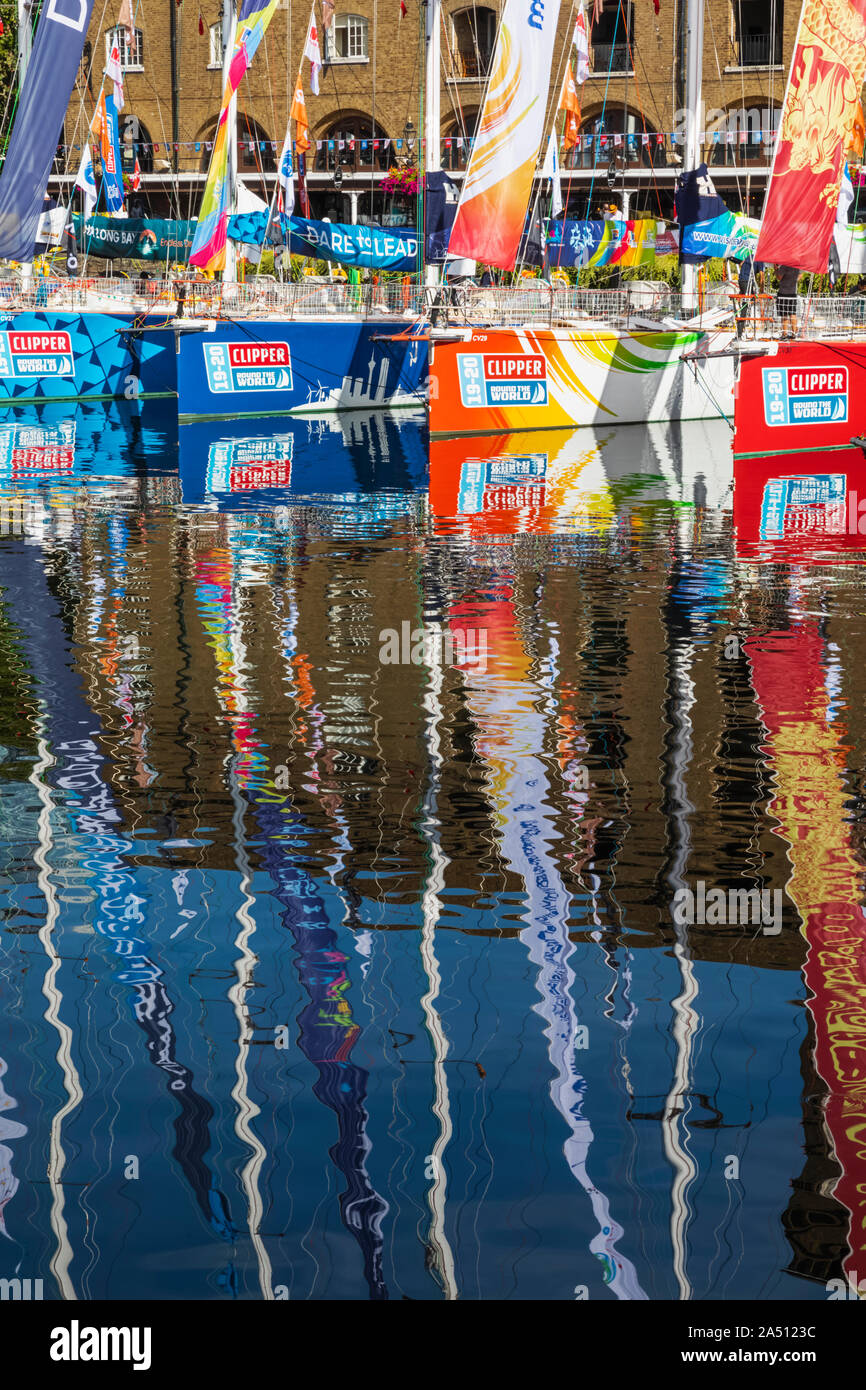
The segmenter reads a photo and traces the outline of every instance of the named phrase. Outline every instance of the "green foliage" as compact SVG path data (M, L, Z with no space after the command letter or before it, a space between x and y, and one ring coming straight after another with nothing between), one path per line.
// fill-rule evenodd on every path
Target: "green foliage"
M13 0L3 0L0 10L5 33L0 38L0 115L11 106L11 96L17 64L17 6ZM9 132L5 132L0 141L0 149L5 145L5 137Z

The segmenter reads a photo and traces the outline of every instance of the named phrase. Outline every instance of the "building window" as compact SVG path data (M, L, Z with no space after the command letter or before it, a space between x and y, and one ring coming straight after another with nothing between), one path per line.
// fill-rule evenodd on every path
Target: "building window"
M488 75L494 52L497 28L497 13L493 10L482 6L455 12L452 18L452 56L455 76L459 78L482 79Z
M209 68L222 68L223 59L222 26L221 19L210 26L209 31Z
M143 71L143 32L139 29L133 29L132 44L128 42L125 28L120 27L107 31L105 38L106 64L109 60L112 48L117 44L120 52L122 70Z
M604 0L600 16L592 28L592 68L594 77L606 77L608 73L632 72L633 68L632 58L634 41L634 5L622 5L619 0ZM629 23L626 27L626 13Z
M733 0L732 9L734 43L737 65L741 67L761 67L781 64L784 11L783 0Z
M347 116L327 132L322 139L315 142L315 167L317 171L333 171L338 164L344 168L362 170L387 170L400 152L382 129L361 117Z
M368 61L368 20L362 16L353 14L344 14L336 16L331 32L325 31L325 46L324 61L329 62L353 62Z

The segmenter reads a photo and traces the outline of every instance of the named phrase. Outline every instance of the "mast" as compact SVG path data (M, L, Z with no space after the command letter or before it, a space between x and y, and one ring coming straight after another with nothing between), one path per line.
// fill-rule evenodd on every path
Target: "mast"
M441 44L440 36L441 22L441 0L426 0L426 54L425 77L424 144L426 155L424 161L424 172L441 169ZM439 268L435 265L426 265L425 278L428 285L435 286L439 281ZM421 234L423 239L425 230L422 225Z
M234 93L230 103L228 117L228 150L227 173L229 192L229 208L235 205L237 190L237 97ZM236 12L233 0L223 0L221 30L223 57L222 81L224 91L228 81L230 61L234 48L237 23ZM227 238L225 267L222 273L223 282L236 280L236 255L234 242Z
M170 60L171 94L172 150L171 167L175 177L175 197L178 197L177 181L178 165L179 122L178 93L177 36L176 0L168 0L170 20Z
M699 128L702 105L702 74L704 15L704 0L687 0L686 31L686 96L685 107L686 115L684 173L694 171L700 162L701 149ZM682 265L682 306L684 310L697 308L697 265Z

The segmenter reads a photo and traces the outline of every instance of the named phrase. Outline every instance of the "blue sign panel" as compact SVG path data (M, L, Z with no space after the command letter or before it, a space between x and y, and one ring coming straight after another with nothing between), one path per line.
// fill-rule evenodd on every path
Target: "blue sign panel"
M541 354L514 354L458 353L457 360L462 404L467 407L530 406L548 405L547 369L547 359Z
M211 343L202 343L209 389L214 394L264 390L271 391L291 391L293 386L290 349L287 341L259 341L250 339L243 341Z
M529 505L539 506L543 502L548 456L544 454L529 455L508 455L486 460L468 459L462 465L458 498L458 512L465 514L474 514L487 510L516 510Z
M817 474L770 479L765 485L761 508L760 535L762 539L777 539L793 532L802 533L841 534L845 530L846 514L846 474L823 475Z
M848 370L845 365L828 367L775 367L762 369L765 422L771 426L802 425L848 421Z

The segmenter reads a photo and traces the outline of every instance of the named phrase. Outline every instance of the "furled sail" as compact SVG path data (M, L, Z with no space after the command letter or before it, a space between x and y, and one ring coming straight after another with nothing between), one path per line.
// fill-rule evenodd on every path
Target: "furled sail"
M801 270L826 273L844 161L844 145L855 117L866 70L866 0L805 0L800 20L756 254L759 261L796 266Z
M0 257L28 263L32 258L43 200L82 53L94 0L45 0L19 102L18 112L0 179Z
M515 266L544 128L546 103L559 10L559 0L506 0L479 127L470 159L449 244L449 255L462 256L506 269Z
M232 100L243 77L248 69L278 5L279 0L241 0L234 46L230 63L192 252L189 263L212 272L224 269L229 209L229 184L228 171L230 128L229 113Z

